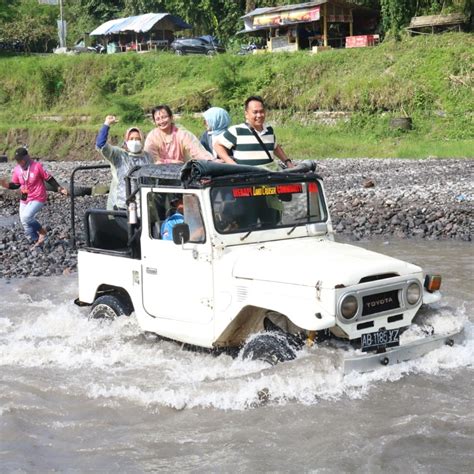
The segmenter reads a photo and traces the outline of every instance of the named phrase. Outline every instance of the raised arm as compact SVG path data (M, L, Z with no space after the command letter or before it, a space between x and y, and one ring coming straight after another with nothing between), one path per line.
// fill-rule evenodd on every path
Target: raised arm
M118 122L115 116L111 115L107 115L105 119L104 123L98 133L96 139L96 149L101 153L103 157L109 161L112 161L114 157L114 149L117 148L112 146L107 143L110 126Z

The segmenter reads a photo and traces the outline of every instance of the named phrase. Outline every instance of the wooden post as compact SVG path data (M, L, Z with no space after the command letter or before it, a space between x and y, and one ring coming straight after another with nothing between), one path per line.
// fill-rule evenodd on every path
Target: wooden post
M352 20L349 24L349 35L352 36L353 36L353 22Z
M328 34L327 15L327 3L324 4L323 21L323 34L324 46L328 46Z

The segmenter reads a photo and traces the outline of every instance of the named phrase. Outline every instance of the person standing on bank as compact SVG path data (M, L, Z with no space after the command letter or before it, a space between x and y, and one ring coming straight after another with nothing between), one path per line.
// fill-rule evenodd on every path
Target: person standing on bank
M222 134L218 136L214 144L214 148L219 158L225 162L231 164L253 165L255 166L266 165L274 161L274 155L287 167L291 169L294 165L277 141L272 127L265 125L265 108L263 99L259 96L251 96L245 102L245 116L246 122L238 125L232 126ZM234 156L230 156L229 150L232 150Z
M53 176L49 174L39 162L33 160L29 155L28 150L24 147L20 147L15 152L14 158L17 163L12 173L11 183L4 179L0 181L1 186L8 189L20 189L21 193L20 200L19 216L26 235L36 247L42 245L46 237L47 233L46 229L36 220L36 215L44 206L47 200L47 195L45 183L46 181L52 186L53 190L67 196L67 190L59 185Z
M139 166L153 163L151 156L143 150L143 133L136 127L129 128L126 132L124 138L124 143L122 147L110 145L107 142L110 126L118 122L117 118L112 115L107 115L103 125L98 134L96 140L96 148L102 155L105 159L111 163L112 177L109 194L107 202L107 209L123 210L126 209L126 195L125 178L132 168Z
M149 132L146 138L144 149L150 154L156 164L167 163L184 163L192 159L207 160L212 160L213 156L207 151L193 134L183 128L179 128L174 124L172 111L168 105L159 105L152 109L152 115L156 128Z

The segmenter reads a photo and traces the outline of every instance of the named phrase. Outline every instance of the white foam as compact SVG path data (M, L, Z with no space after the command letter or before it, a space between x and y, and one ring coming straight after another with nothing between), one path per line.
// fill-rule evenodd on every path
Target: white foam
M291 401L307 405L315 404L322 400L337 400L343 397L358 398L366 396L373 387L380 383L389 383L400 379L408 373L445 375L448 371L471 366L474 359L474 325L466 319L468 311L464 304L458 307L440 306L434 314L422 320L426 327L434 327L437 331L448 332L464 323L466 340L462 345L441 348L420 359L392 366L384 367L368 374L350 374L344 378L342 371L342 358L345 351L316 346L302 351L294 361L271 367L262 362L237 360L225 355L218 356L184 351L177 344L161 341L148 341L140 335L140 330L133 316L120 318L109 325L87 319L87 311L74 306L66 286L66 296L60 303L44 298L24 304L21 315L12 313L0 318L0 366L35 368L40 377L43 370L54 370L56 380L54 389L89 397L109 405L122 401L138 404L157 411L164 406L179 409L198 407L210 407L227 410L241 410L267 403L281 405ZM420 333L410 329L406 337L419 337Z
M12 325L12 323L10 319L8 318L0 318L0 333L3 333L7 331Z

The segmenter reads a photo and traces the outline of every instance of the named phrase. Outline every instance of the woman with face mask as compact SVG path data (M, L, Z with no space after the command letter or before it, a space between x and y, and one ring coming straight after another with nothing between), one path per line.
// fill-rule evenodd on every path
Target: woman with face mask
M105 119L104 124L98 134L96 140L96 148L106 160L111 163L112 175L112 179L107 204L107 209L126 209L126 199L125 178L133 167L154 163L148 153L143 150L144 137L141 131L135 127L128 129L124 137L124 143L122 147L117 146L113 146L107 143L110 126L118 122L115 116L109 114Z

